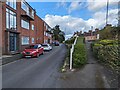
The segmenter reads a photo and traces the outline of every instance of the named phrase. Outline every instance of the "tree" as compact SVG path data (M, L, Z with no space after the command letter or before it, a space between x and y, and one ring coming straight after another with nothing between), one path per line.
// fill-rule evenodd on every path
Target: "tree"
M106 26L106 27L98 32L100 35L100 39L118 39L118 33L119 27Z
M60 30L60 26L58 25L57 25L52 29L53 33L53 39L59 41L59 42L63 42L65 39L65 33L64 32Z

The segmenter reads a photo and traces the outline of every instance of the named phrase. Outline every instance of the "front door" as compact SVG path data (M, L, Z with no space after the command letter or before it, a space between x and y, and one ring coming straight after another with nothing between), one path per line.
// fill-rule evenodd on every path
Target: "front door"
M14 33L10 33L10 51L16 51L17 41L17 35Z

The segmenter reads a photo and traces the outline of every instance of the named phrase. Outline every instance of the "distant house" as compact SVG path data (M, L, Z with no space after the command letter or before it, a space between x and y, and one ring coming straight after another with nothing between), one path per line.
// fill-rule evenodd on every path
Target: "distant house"
M52 35L51 28L44 20L44 43L47 43L51 44L52 42Z
M99 29L95 29L95 31L89 30L89 32L84 32L84 34L85 40L89 41L93 41L99 39L99 35L97 33Z

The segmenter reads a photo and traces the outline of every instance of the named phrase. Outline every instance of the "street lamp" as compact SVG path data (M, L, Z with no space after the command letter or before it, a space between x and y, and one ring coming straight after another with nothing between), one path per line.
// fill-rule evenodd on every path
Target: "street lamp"
M108 19L108 12L109 0L107 0L107 7L106 18L106 25L107 27Z
M118 3L118 25L120 28L120 0Z

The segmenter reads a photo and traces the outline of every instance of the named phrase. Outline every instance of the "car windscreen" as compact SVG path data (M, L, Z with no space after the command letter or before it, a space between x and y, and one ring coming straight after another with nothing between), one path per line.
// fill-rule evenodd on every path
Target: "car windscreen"
M32 45L31 44L30 49L37 49L38 47L38 45Z
M59 42L56 42L56 44L59 44Z
M44 47L48 47L48 45L44 44L41 45Z

